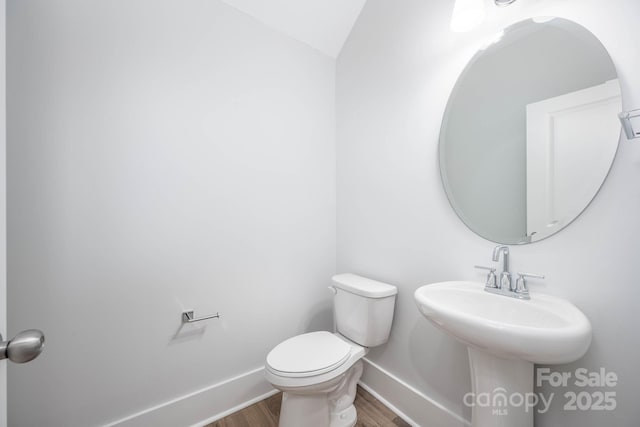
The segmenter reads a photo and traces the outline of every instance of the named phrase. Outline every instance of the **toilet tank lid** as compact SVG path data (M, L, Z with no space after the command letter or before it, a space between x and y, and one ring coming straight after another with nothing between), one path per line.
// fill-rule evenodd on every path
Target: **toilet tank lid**
M349 273L335 275L332 279L335 287L354 294L370 298L382 298L398 294L397 293L397 288L392 285L370 279Z

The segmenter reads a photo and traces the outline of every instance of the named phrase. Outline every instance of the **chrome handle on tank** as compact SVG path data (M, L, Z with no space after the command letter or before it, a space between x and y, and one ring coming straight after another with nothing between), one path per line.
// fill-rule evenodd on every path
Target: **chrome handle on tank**
M328 286L328 288L334 295L337 294L337 288L334 286Z
M182 322L185 323L192 323L215 318L220 318L219 312L213 315L210 315L197 318L195 318L194 311L194 310L189 310L182 313Z

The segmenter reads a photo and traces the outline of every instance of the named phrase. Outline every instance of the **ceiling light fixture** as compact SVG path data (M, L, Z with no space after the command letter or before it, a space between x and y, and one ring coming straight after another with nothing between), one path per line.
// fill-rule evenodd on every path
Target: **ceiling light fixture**
M453 10L453 13L450 26L451 30L455 32L466 32L471 30L480 24L484 20L485 12L484 0L456 0Z

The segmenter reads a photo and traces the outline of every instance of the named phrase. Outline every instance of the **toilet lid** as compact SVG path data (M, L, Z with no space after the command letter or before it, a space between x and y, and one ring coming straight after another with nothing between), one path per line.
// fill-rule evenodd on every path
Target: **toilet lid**
M296 336L288 339L275 347L267 356L267 364L270 368L283 374L297 377L317 375L334 369L341 365L348 359L351 349L350 345L336 336L326 331L319 331Z

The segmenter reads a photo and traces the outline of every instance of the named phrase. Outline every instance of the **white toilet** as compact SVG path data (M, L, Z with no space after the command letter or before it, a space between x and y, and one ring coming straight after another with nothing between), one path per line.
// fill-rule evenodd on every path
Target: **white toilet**
M267 380L276 388L283 391L279 427L353 427L357 419L354 403L357 383L363 371L361 359L370 348L387 342L391 327L397 290L395 286L372 280L352 274L341 274L333 277L334 309L337 333L323 331L304 334L289 338L275 347L267 356L265 370Z

